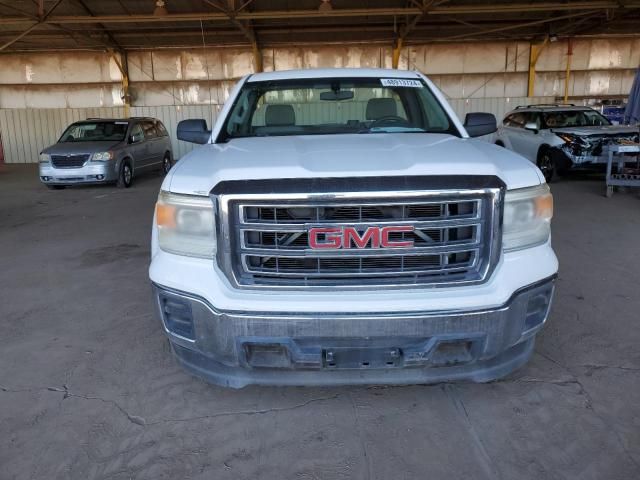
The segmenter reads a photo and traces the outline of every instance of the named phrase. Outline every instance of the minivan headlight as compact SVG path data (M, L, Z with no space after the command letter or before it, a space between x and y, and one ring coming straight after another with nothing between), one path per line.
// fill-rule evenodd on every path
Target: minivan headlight
M109 151L105 151L107 152L99 152L93 153L92 157L91 158L92 161L104 161L111 160L113 157L113 153Z
M214 213L212 200L208 197L189 195L176 194L161 190L156 206L156 224L158 231L158 242L160 249L167 252L180 255L202 258L213 258L216 251L216 243Z
M39 163L50 163L51 159L51 156L48 154L44 153L40 153L39 158Z
M537 186L507 191L505 197L503 224L503 250L508 251L514 251L539 245L547 242L550 236L550 222L553 215L553 198L547 183Z

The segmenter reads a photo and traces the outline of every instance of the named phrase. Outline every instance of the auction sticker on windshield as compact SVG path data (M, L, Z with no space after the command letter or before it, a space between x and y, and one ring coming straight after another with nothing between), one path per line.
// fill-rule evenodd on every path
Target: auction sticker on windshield
M382 85L386 87L405 87L418 88L422 88L423 86L422 82L418 80L407 79L397 78L391 78L387 79L383 78L380 80Z

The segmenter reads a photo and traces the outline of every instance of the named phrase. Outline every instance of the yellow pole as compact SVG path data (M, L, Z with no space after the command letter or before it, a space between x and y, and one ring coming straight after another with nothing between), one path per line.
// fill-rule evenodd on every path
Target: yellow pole
M129 82L128 73L120 60L113 50L109 50L111 57L114 61L120 71L122 79L121 79L123 94L123 102L125 117L126 118L130 116L130 107L129 86Z
M540 44L538 45L532 43L530 47L530 57L528 77L528 90L527 97L534 97L535 77L535 68L540 55L543 50L546 46L549 40L548 37Z
M258 73L263 71L263 63L262 54L258 45L256 41L252 41L252 48L254 60L254 65L255 73Z
M571 69L571 63L573 51L572 50L572 42L570 38L568 40L567 53L566 72L564 90L564 103L568 103L569 89L569 84Z
M403 41L402 37L398 37L396 41L396 44L393 50L392 59L392 68L397 69L398 67Z

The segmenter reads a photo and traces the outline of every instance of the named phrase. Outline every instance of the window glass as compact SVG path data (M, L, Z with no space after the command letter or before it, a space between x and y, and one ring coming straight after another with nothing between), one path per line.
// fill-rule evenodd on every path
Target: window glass
M447 115L426 85L416 79L393 82L377 78L330 78L326 79L307 79L260 82L247 82L242 88L227 117L219 141L225 141L236 137L359 133L416 133L433 132L458 134Z
M537 112L529 112L529 114L526 119L526 123L533 123L535 124L537 129L541 129L541 121L540 114Z
M68 142L85 142L108 141L120 141L124 140L128 126L128 122L124 121L99 121L95 122L81 122L70 125L65 131L59 139L59 143Z
M132 128L130 136L137 136L139 140L142 140L144 136L144 133L142 128L140 124L135 124Z
M509 122L508 126L518 128L524 128L529 112L517 112L507 117L509 118Z
M156 121L156 128L159 136L168 136L168 132L162 122L158 121L157 123Z
M146 122L142 122L142 126L144 133L145 138L148 139L154 138L158 136L158 135L154 122L148 121L144 121Z
M565 110L563 111L544 112L543 115L545 125L549 128L575 127L592 126L596 126L611 125L610 121L594 110Z

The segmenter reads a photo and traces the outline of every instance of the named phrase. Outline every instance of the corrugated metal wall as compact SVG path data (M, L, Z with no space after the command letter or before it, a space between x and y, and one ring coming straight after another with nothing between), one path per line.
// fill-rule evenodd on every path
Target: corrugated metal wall
M124 109L120 107L105 107L101 108L67 109L0 109L0 126L6 163L38 163L39 152L46 147L56 142L66 127L72 122L92 117L111 118L124 117ZM206 118L210 126L217 116L218 108L205 105L187 106L131 107L130 116L149 116L161 119L171 134L174 153L175 158L179 158L185 154L193 148L192 144L179 141L175 138L177 123L181 120L189 118Z
M40 150L54 143L71 122L92 117L112 118L124 116L124 109L120 107L105 107L101 108L71 109L0 109L0 131L2 135L5 158L5 163L37 163ZM178 106L130 107L130 116L148 116L158 118L165 124L171 135L175 158L180 158L192 149L195 145L179 141L175 137L177 123L181 120L189 118L205 118L211 128L222 106L194 105ZM534 98L519 97L515 98L496 98L450 99L450 103L462 121L466 113L481 111L494 113L500 121L506 112L518 105L540 103L548 103L553 101L553 97L538 97Z

